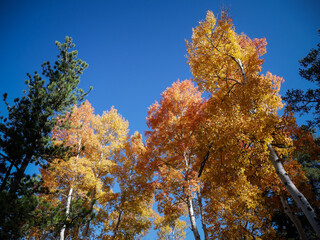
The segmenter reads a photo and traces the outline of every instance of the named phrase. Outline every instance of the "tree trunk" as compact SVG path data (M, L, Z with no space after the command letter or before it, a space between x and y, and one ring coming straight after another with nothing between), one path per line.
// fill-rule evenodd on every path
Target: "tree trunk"
M18 168L13 181L10 188L10 193L15 193L18 189L22 178L23 178L25 171L31 160L32 155L27 155L22 162L20 168Z
M5 188L8 178L11 173L12 167L13 167L13 163L11 163L9 168L6 173L5 178L3 180L3 182L2 182L0 191L3 191Z
M280 195L281 202L283 206L284 210L287 215L291 220L294 224L298 232L301 239L302 240L308 240L306 235L303 229L300 221L292 212L286 200L281 196Z
M201 239L196 225L196 221L194 213L193 205L192 200L192 198L188 196L187 198L188 208L190 220L191 225L194 236L196 240L200 240Z
M271 144L268 144L268 148L270 153L270 160L271 160L278 175L288 191L296 203L302 210L315 231L317 234L319 238L320 236L320 227L319 220L314 210L309 203L303 194L298 190L285 171L281 162Z
M70 188L67 200L66 216L67 220L68 219L70 212L70 208L72 196L73 188ZM64 240L65 236L66 224L64 224L64 225L60 232L60 240Z
M198 203L199 205L201 219L202 227L204 232L205 240L209 240L208 232L206 226L205 222L204 221L204 215L203 211L202 198L200 194L200 192L197 192Z

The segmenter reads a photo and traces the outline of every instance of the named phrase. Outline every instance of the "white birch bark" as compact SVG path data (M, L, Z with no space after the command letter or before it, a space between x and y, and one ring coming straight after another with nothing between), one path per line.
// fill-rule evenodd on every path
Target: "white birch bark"
M308 240L306 235L303 229L300 221L294 214L291 210L290 207L285 199L281 196L280 195L280 199L283 206L285 212L290 219L294 224L298 232L301 239L302 240Z
M201 219L202 228L204 233L205 240L209 240L208 231L206 225L204 221L204 214L203 210L202 199L200 191L196 193L198 194L197 195L199 207Z
M189 214L190 221L192 229L192 231L196 240L200 240L200 236L197 228L195 215L194 214L194 210L192 201L192 197L190 196L191 195L187 196L187 203ZM188 159L187 154L188 153L184 152L184 157L186 168L187 170L190 166L188 165L190 165ZM184 179L188 181L188 185L189 185L189 181L186 179Z
M194 212L193 206L192 199L191 197L187 197L188 208L189 212L190 221L193 233L196 240L200 240L201 239L197 228L196 221L195 217Z
M68 219L70 212L70 207L72 198L73 188L71 187L69 191L68 197L67 199L66 214L66 218ZM60 232L60 240L64 240L65 238L65 234L66 226L65 223ZM81 137L78 144L78 150L77 157L75 158L79 159L81 146Z
M308 201L303 194L299 191L291 180L288 175L284 169L282 164L271 144L268 144L268 148L270 153L270 160L271 160L278 175L288 191L296 203L301 209L307 218L309 222L319 237L320 237L320 227L319 220L315 213L314 209L311 206Z
M70 188L67 200L66 216L68 219L70 212L70 208L72 196L73 188ZM60 240L64 240L65 236L66 225L64 223L64 225L60 232Z

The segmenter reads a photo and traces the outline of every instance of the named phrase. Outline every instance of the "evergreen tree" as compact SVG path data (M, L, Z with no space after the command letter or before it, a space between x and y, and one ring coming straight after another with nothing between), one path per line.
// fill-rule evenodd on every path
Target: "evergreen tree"
M70 37L66 37L64 43L56 42L59 52L58 58L53 66L48 62L42 63L42 73L41 75L36 72L32 77L29 73L26 83L28 89L22 97L14 99L14 105L11 106L7 101L7 93L3 95L8 113L7 117L0 116L0 179L1 183L0 194L0 212L1 216L0 225L0 239L16 239L22 236L25 231L24 227L26 222L32 217L33 211L40 201L34 193L38 191L40 185L36 178L28 176L25 172L28 166L33 165L39 165L44 166L50 163L53 158L65 155L67 148L62 146L54 146L52 139L50 134L57 120L56 115L62 115L71 110L73 105L82 100L87 93L77 87L80 81L80 77L84 70L88 67L87 63L77 57L77 51L72 50L75 45Z
M300 89L292 89L287 91L286 95L283 99L288 102L291 107L293 111L302 113L308 113L312 110L314 116L314 120L308 120L308 125L310 128L315 127L319 127L320 121L320 88L319 90L320 84L320 43L317 45L318 49L311 49L307 56L300 60L299 62L302 67L299 71L300 76L305 79L316 84L318 88L312 89L308 89L306 92ZM320 33L320 29L318 29L319 35Z

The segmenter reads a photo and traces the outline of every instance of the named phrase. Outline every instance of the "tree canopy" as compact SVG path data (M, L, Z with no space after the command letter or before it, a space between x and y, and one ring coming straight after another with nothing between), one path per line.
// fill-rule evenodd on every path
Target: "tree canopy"
M284 107L279 91L283 79L269 72L262 74L263 56L266 52L266 39L252 39L243 33L238 35L232 20L225 11L219 19L209 10L205 18L193 30L191 39L186 41L188 62L193 78L188 80L177 80L161 94L161 98L149 107L146 120L148 128L144 136L138 132L131 135L128 128L129 124L114 107L100 115L95 113L89 101L82 102L86 94L78 86L81 75L88 64L78 58L71 38L67 37L64 44L56 42L59 52L58 59L52 67L48 61L42 64L43 78L37 73L27 81L28 92L11 107L4 94L4 100L8 110L8 118L2 117L0 125L0 166L2 219L0 223L0 236L4 239L140 239L153 230L157 232L158 239L186 239L186 229L190 228L195 239L279 239L290 236L289 230L283 232L283 226L290 226L303 239L319 236L320 230L317 214L319 203L319 180L312 170L318 169L319 144L312 133L296 123L293 113L301 108L294 104L304 101L286 97L291 106L286 108L281 116L278 111ZM307 69L301 70L301 75L308 80L317 81L318 50L313 50L301 63ZM40 167L40 177L31 177L25 174L26 168L32 164ZM305 95L309 102L317 102L310 96ZM309 111L312 107L307 105L303 111Z

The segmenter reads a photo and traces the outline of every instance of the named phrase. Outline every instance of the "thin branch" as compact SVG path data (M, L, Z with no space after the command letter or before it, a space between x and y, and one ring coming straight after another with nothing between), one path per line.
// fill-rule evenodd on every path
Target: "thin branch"
M283 144L278 144L272 143L271 145L276 147L279 148L292 148L293 146L294 145L287 146Z
M19 169L19 167L13 162L14 161L10 159L6 156L1 153L0 152L1 157L9 162L17 169Z
M200 178L206 162L209 156L210 150L212 148L213 144L212 142L209 146L209 148L201 164L200 170L199 171L198 178Z

